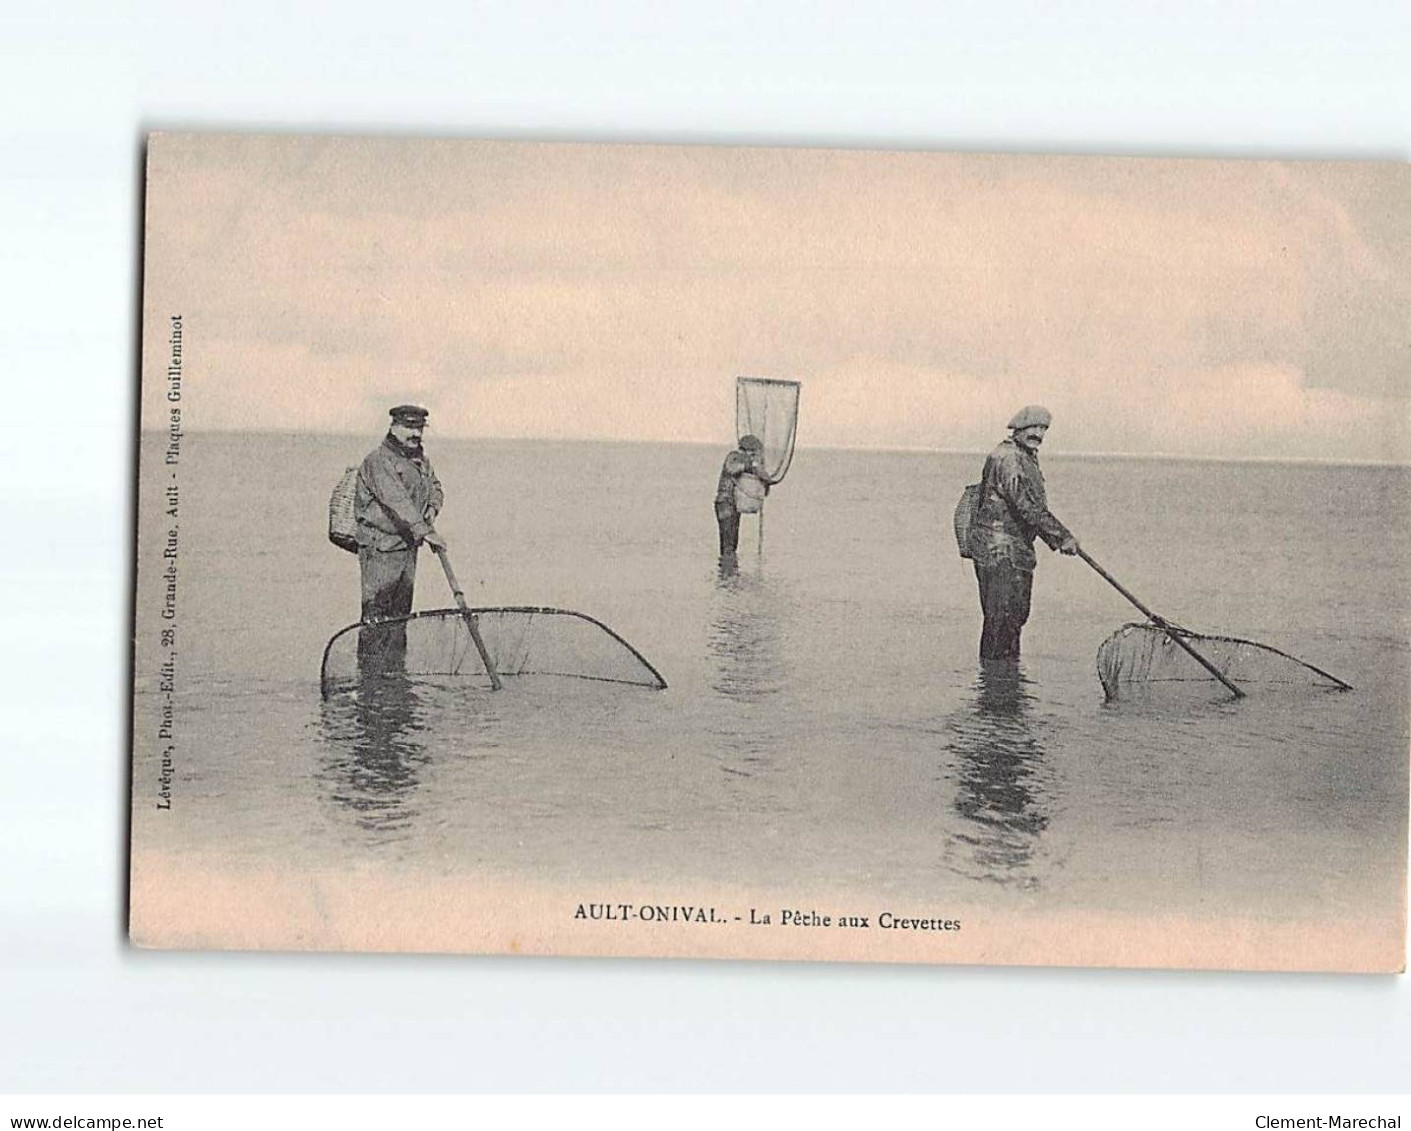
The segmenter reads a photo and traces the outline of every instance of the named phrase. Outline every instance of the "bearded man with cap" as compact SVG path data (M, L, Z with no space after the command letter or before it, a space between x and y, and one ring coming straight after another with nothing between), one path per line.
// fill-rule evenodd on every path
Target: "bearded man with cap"
M741 476L748 472L760 479L764 485L764 494L768 493L769 483L762 474L763 444L758 437L748 434L740 438L737 448L726 456L718 482L714 506L718 525L720 554L722 558L732 557L737 552L740 517L736 496L736 490Z
M429 411L417 405L398 405L390 410L391 423L382 443L365 457L360 468L354 500L361 579L362 621L368 623L411 613L418 548L423 542L436 550L447 547L432 525L443 505L443 489L421 445ZM397 625L397 632L384 634L360 633L360 652L377 651L384 660L405 652L405 625Z
M1071 533L1048 509L1044 479L1037 457L1052 418L1042 405L1024 406L1009 422L1010 436L998 445L985 461L977 510L970 526L969 549L974 562L984 620L980 646L981 659L1008 659L1020 656L1020 635L1029 615L1033 572L1036 566L1034 539L1041 538L1050 548L1071 555L1078 553L1078 543Z

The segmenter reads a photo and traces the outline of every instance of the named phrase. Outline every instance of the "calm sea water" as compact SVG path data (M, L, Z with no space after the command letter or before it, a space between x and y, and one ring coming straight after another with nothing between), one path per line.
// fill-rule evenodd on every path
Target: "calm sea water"
M1282 917L1371 915L1400 899L1406 836L1411 473L1404 469L1044 457L1052 504L1094 556L1160 613L1196 629L1253 637L1305 657L1355 684L1355 692L1279 691L1232 703L1215 696L1106 705L1093 668L1097 644L1135 612L1082 562L1042 552L1020 672L984 676L975 657L980 624L973 573L956 555L948 524L956 496L979 473L979 456L801 450L769 502L762 554L753 519L745 519L738 572L718 569L711 500L724 447L429 441L448 496L441 525L471 603L555 605L595 615L633 643L669 680L666 692L562 681L513 680L502 693L419 688L390 702L318 694L323 643L358 615L357 561L325 541L327 492L375 439L201 433L187 438L181 471L177 808L162 824L169 849L276 862L365 860L572 882L699 879L803 890L812 884L1026 906ZM161 514L145 507L139 635L158 632ZM452 604L434 558L422 556L416 607ZM138 671L138 716L160 710L155 671ZM156 762L139 758L133 790L140 806L157 791ZM158 499L168 471L148 459L144 499Z

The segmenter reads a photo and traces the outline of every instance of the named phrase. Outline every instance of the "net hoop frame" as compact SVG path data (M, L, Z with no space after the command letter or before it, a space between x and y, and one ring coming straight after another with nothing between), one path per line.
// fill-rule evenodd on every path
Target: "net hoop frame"
M341 637L372 624L381 625L407 623L423 618L451 616L461 618L483 614L514 613L569 616L592 624L622 645L658 682L652 690L665 690L668 685L661 673L632 645L610 627L593 617L574 610L547 606L528 606L516 605L467 608L447 608L424 610L401 616L384 618L374 621L357 621L339 630L329 639L323 650L320 667L320 681L321 697L329 698L331 681L327 675L328 660L334 646ZM607 677L584 675L570 675L565 677L635 686L645 686Z
M1158 632L1171 637L1180 637L1192 642L1208 641L1252 647L1278 656L1302 667L1329 681L1337 691L1354 691L1353 685L1310 663L1273 646L1256 641L1226 635L1197 632L1167 621L1150 620L1141 622L1127 622L1106 637L1099 647L1099 655L1103 645L1120 634L1133 629ZM1139 681L1144 682L1205 682L1205 679L1192 680ZM1098 670L1101 678L1101 667L1099 663ZM1235 676L1235 682L1240 682Z
M741 375L736 377L736 435L740 437L743 424L740 412L741 396L745 388L752 385L784 387L793 389L797 396L801 396L802 382L798 380ZM776 484L783 481L792 463L797 435L797 413L795 413L791 435L788 456L770 484Z

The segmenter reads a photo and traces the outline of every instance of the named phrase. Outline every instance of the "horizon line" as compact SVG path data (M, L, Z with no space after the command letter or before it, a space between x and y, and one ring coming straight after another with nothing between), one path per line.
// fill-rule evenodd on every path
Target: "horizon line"
M1047 459L1107 459L1231 463L1300 464L1328 466L1411 468L1411 459L1400 461L1353 457L1234 455L1200 454L1160 451L1148 452L1059 449L1044 452ZM502 436L446 434L428 437L433 445L439 439L476 442L509 443L521 442L662 445L722 447L731 441L725 440L623 438L583 436ZM864 452L928 455L986 456L992 448L955 448L901 445L802 444L796 450ZM366 439L368 434L360 431L304 431L293 429L264 428L248 429L215 427L182 429L185 435L252 434ZM141 432L165 435L165 428L142 428Z

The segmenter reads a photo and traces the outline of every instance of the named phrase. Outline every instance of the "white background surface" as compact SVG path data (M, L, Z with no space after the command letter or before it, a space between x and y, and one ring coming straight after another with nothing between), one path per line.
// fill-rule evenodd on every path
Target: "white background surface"
M44 4L12 1L0 9L0 207L6 220L0 269L5 489L1 494L0 807L0 1090L127 1091L598 1089L1402 1091L1411 1086L1411 994L1405 979L1137 972L596 961L141 953L124 943L127 661L142 133L149 128L271 129L548 139L820 144L1140 154L1407 158L1411 129L1411 7L1386 3L760 4L339 4Z

